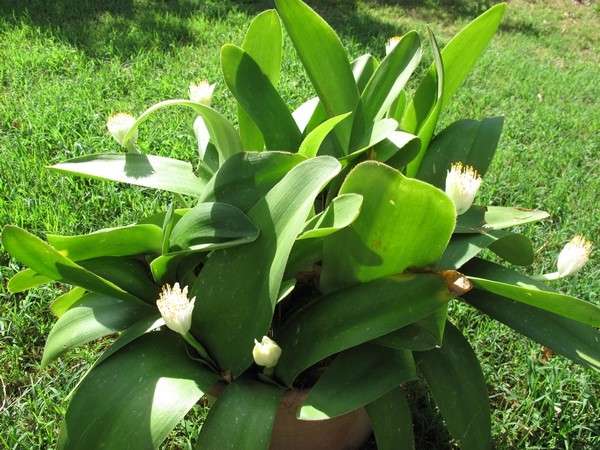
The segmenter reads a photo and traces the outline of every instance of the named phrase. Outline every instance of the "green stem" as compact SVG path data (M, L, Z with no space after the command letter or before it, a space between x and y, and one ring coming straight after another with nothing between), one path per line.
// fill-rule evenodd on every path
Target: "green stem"
M534 276L530 277L538 281L549 281L556 280L562 278L559 273L560 272L552 272L554 273L550 273Z
M197 352L204 361L209 364L212 368L216 370L216 366L214 362L204 347L188 332L182 335L186 342L190 344Z
M174 193L174 195L177 200L182 206L184 208L189 208L189 206L187 202L185 200L182 195L178 193Z

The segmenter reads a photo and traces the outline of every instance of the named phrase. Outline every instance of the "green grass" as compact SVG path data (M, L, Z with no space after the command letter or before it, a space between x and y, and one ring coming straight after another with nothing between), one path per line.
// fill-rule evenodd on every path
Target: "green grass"
M252 15L272 5L267 1L206 1L154 2L147 0L128 2L9 0L0 5L0 224L16 224L41 235L48 233L79 233L130 222L166 206L170 196L126 186L59 176L43 167L72 156L119 149L104 129L107 117L120 110L138 114L152 104L168 98L186 97L188 84L203 77L218 83L212 106L233 119L234 105L219 76L218 49L226 42L240 43ZM560 248L577 232L598 241L600 228L598 153L600 80L597 70L600 59L600 8L590 3L565 0L539 1L511 0L500 31L442 118L444 125L462 117L481 118L504 114L505 124L501 145L481 192L481 202L545 209L552 215L545 223L523 229L532 239L538 252L531 273L552 271ZM556 355L544 363L541 347L486 319L464 305L455 304L453 315L481 358L492 400L494 444L497 449L594 449L600 447L600 381L597 373L583 369ZM7 292L6 281L21 268L0 250L0 387L3 396L0 406L0 448L52 448L67 402L65 398L104 343L90 345L70 353L44 371L39 368L45 337L54 321L47 307L62 288L53 285L14 295ZM311 2L338 32L354 58L367 51L383 57L385 38L430 24L442 45L492 1L429 0L423 1L360 0L316 1ZM140 141L143 151L195 161L195 142L191 129L192 115L175 109L153 118L141 129ZM423 432L418 448L453 448L427 393L416 384L411 388L417 432ZM597 250L581 274L555 284L561 291L600 304L600 269ZM292 108L313 94L287 41L281 90ZM188 448L187 434L196 434L205 409L200 407L189 415L164 448Z

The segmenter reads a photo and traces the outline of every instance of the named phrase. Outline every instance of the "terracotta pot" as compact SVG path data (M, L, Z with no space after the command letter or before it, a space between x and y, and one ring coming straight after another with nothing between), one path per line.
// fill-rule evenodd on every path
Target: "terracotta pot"
M367 413L364 407L331 419L310 421L298 420L296 416L296 411L310 391L309 389L289 390L284 393L280 401L275 420L269 450L356 450L362 448L371 434L371 427ZM225 387L222 382L212 387L207 396L210 404L214 403Z
M298 391L293 389L285 392L280 402L276 417L269 450L354 450L359 449L365 444L371 433L371 427L365 408L360 408L344 415L329 419L314 421L305 421L296 419L296 413L297 409L308 394L309 390Z

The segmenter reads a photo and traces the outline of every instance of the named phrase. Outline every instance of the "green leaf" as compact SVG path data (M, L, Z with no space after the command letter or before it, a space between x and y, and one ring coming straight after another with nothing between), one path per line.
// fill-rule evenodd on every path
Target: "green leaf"
M448 289L442 276L422 273L391 276L360 284L328 294L299 311L276 332L274 339L283 351L275 370L276 377L287 385L291 385L296 376L305 369L331 355L384 335L423 318L445 305L456 295Z
M383 118L404 87L410 76L417 66L421 58L420 40L418 34L413 31L405 35L391 53L387 55L378 66L361 95L360 101L357 107L353 123L350 149L355 150L360 148L360 144L364 139L364 134L376 122Z
M195 197L199 197L206 184L206 180L202 180L194 175L191 164L175 159L152 155L147 155L139 153L126 153L122 154L105 154L89 155L73 158L50 167L50 169L63 173L72 174L89 178L121 182L188 195Z
M338 37L330 26L314 11L300 0L274 0L282 21L303 64L322 104L327 112L328 117L334 117L354 110L359 100L359 93L347 55ZM350 123L344 127L338 127L335 132L338 140L342 148L346 148L350 138Z
M366 406L366 407L376 441L378 450L414 450L415 448L412 417L410 407L406 398L403 388L399 386Z
M195 305L191 332L205 347L223 371L230 370L234 376L239 376L252 362L253 340L267 334L290 251L307 218L317 195L323 188L340 170L340 165L334 158L323 156L306 160L293 168L262 198L246 214L260 230L260 234L254 242L213 253L204 266L195 285L191 289L190 295L203 300Z
M256 16L248 28L242 47L245 52L255 61L274 87L276 87L279 79L282 51L282 29L278 14L273 10L268 10ZM262 150L264 146L264 140L262 134L243 107L238 102L238 123L243 144L245 150Z
M156 319L159 315L156 308L145 304L122 300L95 293L88 293L62 315L53 327L48 336L45 346L42 361L42 367L46 366L61 355L78 346L119 331L128 327L143 318L152 316Z
M425 78L418 87L416 92L411 102L406 109L401 123L404 130L418 135L421 145L418 154L411 160L406 169L406 174L411 177L414 177L420 165L424 154L429 145L436 128L443 104L443 99L445 86L444 81L444 63L436 40L431 29L427 26L428 39L432 48L434 59L433 67L437 90L426 88L424 102L419 89L428 78ZM425 113L423 117L415 118L415 109L417 109L416 116ZM413 108L415 100L419 100L417 106Z
M190 359L181 337L170 331L148 333L132 342L93 369L79 386L70 403L61 429L57 445L58 449L110 448L144 449L156 448L219 377Z
M406 131L420 136L423 142L422 153L428 147L430 138L433 134L440 110L447 104L464 80L468 73L490 41L500 24L506 5L502 3L494 6L474 20L459 32L444 48L441 52L441 62L436 61L431 66L426 76L419 85L409 105L402 121L402 128ZM407 175L414 176L418 172L420 161L419 157L409 165ZM443 65L443 78L439 77L440 69ZM431 36L430 41L436 41Z
M7 224L2 231L2 243L9 254L38 273L53 280L79 286L109 296L127 300L138 301L136 298L114 284L85 269L64 256L48 244L24 230Z
M386 347L402 350L404 349L416 351L422 351L436 348L441 346L448 313L448 307L443 307L432 314L424 318L390 333L373 340L372 343Z
M355 193L364 196L360 215L351 225L328 237L325 241L323 252L323 267L321 279L322 292L329 292L349 285L403 272L408 268L432 266L437 262L450 238L455 223L455 209L451 200L440 190L418 180L407 178L397 171L381 163L372 161L361 163L352 170L341 187L340 194Z
M526 236L519 233L514 233L501 230L467 234L454 234L437 265L438 269L458 269L486 248L488 248L507 261L513 264L525 266L533 263L534 257L534 252L530 239Z
M225 162L208 184L199 202L218 202L227 203L238 208L244 212L246 212L263 197L294 167L307 158L300 155L291 153L265 151L258 153L254 152L237 154Z
M183 216L173 228L170 237L170 250L193 250L214 248L214 244L228 244L233 245L250 242L257 238L259 231L246 215L239 209L226 203L200 203Z
M24 269L13 276L8 282L7 288L9 292L14 293L22 292L27 290L47 283L52 281L52 278L47 277L39 274L31 269Z
M373 123L367 130L362 133L360 141L356 143L356 147L353 147L351 153L338 159L343 163L348 160L352 160L363 153L367 150L393 135L396 131L398 124L395 119L386 118Z
M334 128L337 125L352 113L346 113L327 120L311 131L302 142L298 151L298 153L303 155L308 158L315 157L322 143L327 136Z
M241 140L237 131L234 127L226 118L216 111L208 106L190 100L178 99L173 99L160 102L152 106L142 113L133 125L124 139L125 142L132 137L138 127L149 118L150 115L161 109L172 106L181 106L191 108L202 118L211 140L218 154L219 166L223 164L231 156L243 150Z
M600 328L600 308L592 303L577 298L551 291L548 287L520 273L493 263L480 260L476 260L464 269L469 279L476 288L504 297L592 326Z
M155 259L151 262L150 267L153 277L158 284L162 285L179 281L185 285L190 285L194 283L184 282L178 275L180 267L184 267L190 270L195 270L202 260L206 258L206 252L213 249L230 247L228 243L226 244L207 244L205 248L198 250L191 250L165 254Z
M503 117L495 117L480 121L463 119L453 123L440 132L432 141L423 157L416 177L431 184L443 190L445 186L446 175L452 164L459 162L473 167L479 175L484 176L492 160L498 144L503 124Z
M132 225L117 228L105 229L84 235L72 236L47 235L46 237L50 245L70 259L76 261L104 256L129 256L147 254L161 254L162 229L154 225Z
M226 84L236 99L260 130L264 138L268 150L278 150L297 151L301 141L301 133L287 106L274 87L269 79L261 70L260 66L243 49L228 43L221 49L221 65Z
M362 196L355 194L342 194L337 197L328 205L326 209L307 222L302 233L297 239L308 239L326 236L331 234L349 225L356 219L359 214L362 203Z
M552 349L555 353L560 354L585 367L591 368L600 373L600 332L595 328L544 310L478 289L474 289L462 297L471 305L493 318L512 328L521 334L539 343Z
M154 305L156 300L159 296L160 286L155 283L151 276L147 263L136 258L126 257L110 257L106 256L80 261L79 263L83 268L92 272L138 298Z
M539 221L549 217L548 213L544 211L527 209L495 206L488 206L485 215L485 227L497 230L525 224Z
M458 329L448 322L442 347L424 352L415 352L414 357L418 367L423 374L436 403L452 436L463 450L477 450L491 448L491 418L489 400L486 383L478 360L470 345Z
M370 403L401 384L416 379L416 370L411 352L364 344L341 352L326 369L303 402L298 413L298 418L302 420L320 420L339 416Z
M56 298L50 305L50 309L53 314L59 318L81 298L86 292L85 288L78 287L74 287L74 288Z
M212 407L203 425L194 449L212 449L227 450L250 449L255 450L268 449L277 410L283 390L276 386L245 378L240 378L231 383L218 398Z
M383 141L376 144L371 151L371 159L384 162L391 167L401 171L418 153L420 149L421 143L420 139L416 136L402 131L394 131Z

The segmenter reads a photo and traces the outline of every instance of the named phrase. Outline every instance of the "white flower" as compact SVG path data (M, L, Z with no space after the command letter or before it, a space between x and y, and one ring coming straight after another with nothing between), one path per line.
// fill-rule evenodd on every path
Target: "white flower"
M110 133L113 137L120 145L124 146L123 143L125 137L135 122L137 120L132 115L125 113L119 113L111 117L107 122L107 126ZM134 133L127 143L126 148L134 148L138 135L137 128Z
M482 180L476 171L470 166L463 166L461 162L451 165L451 169L447 174L445 188L445 193L451 198L455 205L457 215L460 215L467 211L471 206L479 188Z
M385 45L386 55L388 55L398 44L402 38L402 36L396 36L389 38Z
M282 352L281 348L272 340L266 336L263 336L261 343L254 339L255 345L253 349L253 357L256 364L270 368L275 367Z
M180 334L184 335L189 332L191 325L192 313L195 301L195 297L190 300L187 298L188 289L187 285L182 291L178 283L175 283L172 289L170 285L164 286L157 303L158 308L168 328Z
M202 80L197 84L191 83L189 87L189 96L192 101L203 104L207 106L211 106L211 99L215 88L215 84L210 85L206 80Z
M560 277L568 276L576 273L585 265L589 258L592 247L592 242L586 240L583 236L577 235L568 243L565 246L558 256L558 273Z

